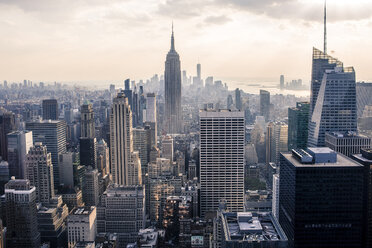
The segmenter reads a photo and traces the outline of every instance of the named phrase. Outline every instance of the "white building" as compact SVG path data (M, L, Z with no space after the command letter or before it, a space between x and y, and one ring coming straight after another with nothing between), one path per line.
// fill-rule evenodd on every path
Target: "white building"
M245 159L244 155L245 145L245 125L244 112L239 111L221 110L201 110L199 114L200 120L200 174L201 192L201 216L203 217L207 211L217 211L220 200L226 200L227 207L230 211L235 212L243 211L244 205L244 171Z
M8 156L9 170L10 176L14 176L19 179L26 178L26 163L25 165L26 156L29 150L33 145L33 139L31 131L16 131L7 135L8 143Z
M69 215L67 219L68 237L68 247L70 248L74 247L76 243L80 241L89 242L94 242L97 230L96 217L96 207L92 206L92 207L77 208L73 213Z
M274 174L273 177L273 188L272 205L272 212L274 217L279 220L279 174Z

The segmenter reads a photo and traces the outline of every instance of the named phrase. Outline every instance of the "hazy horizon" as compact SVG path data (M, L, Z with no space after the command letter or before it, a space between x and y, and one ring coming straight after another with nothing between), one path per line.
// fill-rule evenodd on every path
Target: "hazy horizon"
M121 1L87 0L68 1L26 0L0 1L0 13L3 18L0 22L0 52L2 56L0 63L0 78L9 82L27 79L34 81L84 82L89 81L121 81L128 77L134 80L145 80L156 74L163 74L165 57L170 45L171 23L174 22L176 49L180 55L182 70L186 70L189 76L195 76L197 62L202 63L202 77L212 76L219 79L251 83L278 82L281 73L289 80L301 78L307 85L311 75L311 59L312 47L323 49L323 1L286 0L278 2L274 0L254 1L235 0L231 1L220 0L190 1L173 0L159 1L147 0L139 2L132 0ZM329 54L338 58L347 66L355 66L357 81L372 81L369 57L371 53L372 3L366 0L349 1L329 0L327 4L328 12L328 48Z

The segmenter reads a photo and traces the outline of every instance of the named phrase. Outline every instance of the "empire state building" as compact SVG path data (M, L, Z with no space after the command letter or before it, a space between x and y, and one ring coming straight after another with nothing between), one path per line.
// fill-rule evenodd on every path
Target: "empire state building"
M181 97L181 74L179 54L176 52L174 38L173 27L172 25L171 48L167 55L165 63L165 117L164 124L165 130L169 133L182 133L182 120Z

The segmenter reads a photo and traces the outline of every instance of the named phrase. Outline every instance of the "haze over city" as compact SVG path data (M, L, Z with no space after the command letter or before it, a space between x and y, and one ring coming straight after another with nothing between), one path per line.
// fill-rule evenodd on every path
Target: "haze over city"
M120 82L127 77L137 80L150 78L155 73L164 74L164 55L169 48L169 42L172 20L175 26L176 48L181 57L181 69L195 75L195 66L199 61L203 66L203 77L211 75L228 82L278 82L280 73L291 79L302 78L307 85L311 75L311 54L313 46L321 48L323 37L323 0L312 1L294 0L276 1L272 0L256 1L233 0L181 1L177 0L157 1L77 0L57 1L39 0L30 1L24 0L0 1L0 53L2 58L0 62L0 80L21 81L26 78L31 80L38 81ZM356 81L369 81L372 77L370 67L372 15L372 2L365 0L348 1L328 0L328 48L330 55L342 59L345 65L353 65L356 69Z

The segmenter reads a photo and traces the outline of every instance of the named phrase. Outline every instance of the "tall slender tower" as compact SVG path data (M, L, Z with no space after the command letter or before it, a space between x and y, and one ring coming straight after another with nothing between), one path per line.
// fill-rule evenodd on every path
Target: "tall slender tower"
M120 185L134 185L141 184L141 164L138 157L137 159L138 153L133 152L132 116L131 108L128 103L128 99L121 91L113 101L110 116L110 141L112 174L113 182Z
M324 7L324 54L327 54L327 35L326 20L327 11L326 10L326 0L325 0Z
M181 98L181 74L179 54L176 52L174 38L173 25L172 25L171 48L167 55L165 63L165 126L165 130L169 133L180 133L182 130L182 121Z

